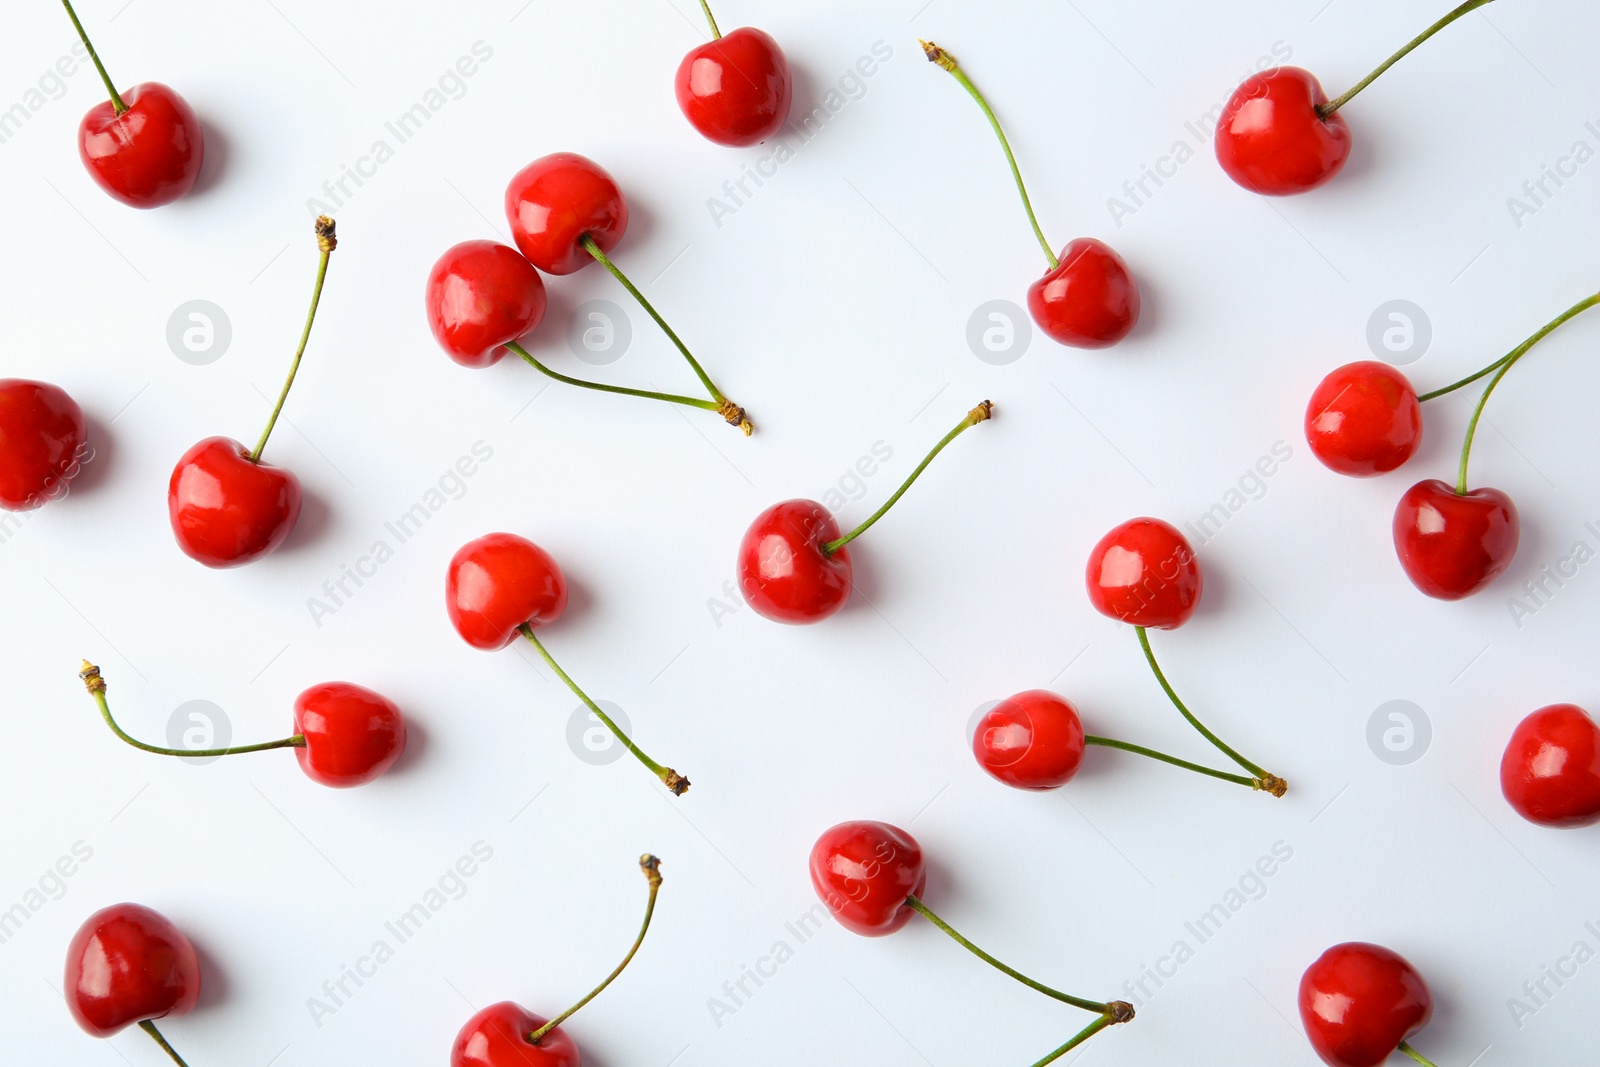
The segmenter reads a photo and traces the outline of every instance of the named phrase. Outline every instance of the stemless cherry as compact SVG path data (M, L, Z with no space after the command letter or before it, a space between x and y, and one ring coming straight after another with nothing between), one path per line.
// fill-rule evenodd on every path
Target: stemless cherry
M1424 1064L1432 1064L1409 1046L1406 1040L1426 1026L1432 1015L1432 998L1424 980L1407 960L1385 947L1352 941L1329 948L1305 972L1299 985L1298 1002L1303 1026L1313 1048L1328 1067L1376 1067L1398 1050Z
M146 82L119 93L103 66L69 0L63 0L68 14L104 84L110 99L91 108L80 124L78 138L80 158L93 180L114 199L137 208L153 208L172 202L187 194L195 184L203 161L203 133L197 117L183 97L162 83Z
M201 977L197 955L190 941L174 924L154 910L138 904L122 903L97 911L80 926L68 946L64 978L64 992L70 1013L83 1030L95 1037L108 1038L135 1023L178 1063L183 1063L154 1025L154 1020L185 1015L195 1008L200 993Z
M1204 583L1195 553L1183 535L1169 523L1155 518L1137 518L1120 524L1101 539L1091 552L1086 571L1088 595L1095 609L1112 618L1143 628L1174 629L1188 620L1197 608Z
M1377 361L1362 361L1341 366L1326 376L1313 393L1304 417L1305 436L1314 455L1330 470L1353 477L1369 477L1395 470L1413 457L1422 440L1423 425L1418 395L1406 376L1391 366Z
M1462 494L1443 480L1429 479L1415 484L1401 497L1393 519L1393 539L1400 562L1409 580L1426 595L1443 600L1459 600L1482 590L1509 567L1518 546L1520 524L1517 509L1508 495L1497 489L1481 488Z
M690 51L681 62L675 77L675 94L681 110L692 125L707 139L724 146L745 147L761 142L781 129L789 117L792 95L792 81L786 58L774 39L761 30L745 27L722 35L706 0L701 3L714 39Z
M537 270L516 249L491 241L475 240L458 243L442 255L429 274L425 299L430 326L438 343L454 361L466 367L481 368L494 365L507 353L505 346L537 327L546 312L547 298L544 283Z
M1086 738L1078 711L1070 702L1046 690L1029 690L1001 701L980 720L972 741L973 752L982 768L1001 782L1026 790L1041 791L1058 788L1074 778L1082 763Z
M10 511L28 511L64 495L87 455L87 423L80 408L64 390L47 383L22 379L0 379L0 508Z
M1513 809L1526 820L1544 826L1565 828L1589 826L1600 822L1600 727L1583 709L1571 704L1555 704L1540 709L1527 716L1515 729L1502 758L1499 775L1503 794Z

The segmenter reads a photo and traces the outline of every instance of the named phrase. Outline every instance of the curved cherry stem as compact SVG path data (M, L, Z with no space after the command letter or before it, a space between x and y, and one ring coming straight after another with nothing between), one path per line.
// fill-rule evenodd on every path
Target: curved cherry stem
M1471 450L1477 427L1490 396L1507 373L1523 356L1548 335L1565 323L1590 308L1600 304L1600 292L1580 301L1549 322L1510 353L1501 361L1497 372L1487 385L1468 423L1459 464L1456 491L1459 496L1468 493L1468 467Z
M723 36L711 11L708 0L700 0L700 4L708 22L714 39L719 39Z
M616 724L572 679L555 661L537 638L531 624L525 623L517 628L545 662L569 688L630 752L665 784L674 795L680 796L689 789L691 781L674 770L658 763L645 754Z
M149 1035L171 1058L180 1067L188 1067L184 1060L173 1048L150 1020L143 1020L138 1023L139 1028Z
M1202 724L1180 699L1162 671L1153 654L1145 627L1136 625L1135 630L1141 647L1151 669L1160 685L1173 704L1196 730L1222 752L1263 782L1261 788L1277 796L1283 796L1287 789L1287 783L1244 757Z
M1044 235L1037 219L1012 149L997 117L983 95L950 54L934 43L918 40L930 61L949 72L979 105L997 136L1004 151L1015 183L1034 233L1046 256L1052 271L1059 267L1059 260Z
M315 220L314 229L320 253L319 264L312 297L302 334L287 377L267 424L255 448L247 457L251 462L258 463L283 408L300 366L309 338L318 308L331 254L337 246L334 220L327 216L320 216Z
M96 701L105 722L119 738L134 748L160 755L195 758L208 758L278 749L304 747L306 743L304 735L296 735L275 741L236 747L204 749L176 749L151 745L138 740L125 732L115 720L109 708L106 693L106 683L97 667L85 660L79 673L87 690Z
M104 66L69 0L62 0L65 9L101 78L112 102L115 114L119 116L128 111L128 106L121 97Z
M1336 112L1401 59L1441 30L1473 10L1485 6L1493 0L1466 0L1437 21L1391 56L1371 73L1342 95L1318 107L1317 114L1324 119Z
M717 405L718 413L748 436L753 432L753 426L743 409L731 401L722 393L684 343L640 291L612 261L589 234L584 234L580 239L581 246L614 277L645 310L684 357Z
M883 517L905 493L934 459L946 446L967 429L991 418L993 406L990 401L986 400L969 411L965 418L939 441L888 500L866 520L846 535L826 543L822 547L823 555L831 555L858 537Z
M638 862L648 881L649 888L647 904L641 928L631 948L621 962L597 987L571 1007L526 1037L530 1044L537 1046L542 1038L586 1005L602 992L625 970L640 948L649 929L662 879L659 869L660 860L651 854L644 854Z
M1406 1042L1402 1041L1397 1047L1397 1051L1402 1052L1416 1062L1424 1067L1437 1067L1437 1065L1416 1050Z
M1088 744L1116 749L1140 755L1221 780L1245 786L1260 791L1270 791L1269 784L1261 778L1253 778L1214 769L1162 753L1146 747L1115 739L1086 734L1083 741Z
M1046 1067L1077 1047L1103 1029L1120 1021L1111 1012L1100 1016L1067 1042L1037 1062L1031 1067Z
M1509 357L1502 357L1469 376L1443 387L1418 396L1418 402L1424 402L1448 394L1475 382L1499 369Z
M520 357L540 372L557 381L576 386L615 394L639 397L683 405L716 412L720 407L715 401L678 395L599 383L571 377L553 370L543 364L516 341L506 343L504 347Z

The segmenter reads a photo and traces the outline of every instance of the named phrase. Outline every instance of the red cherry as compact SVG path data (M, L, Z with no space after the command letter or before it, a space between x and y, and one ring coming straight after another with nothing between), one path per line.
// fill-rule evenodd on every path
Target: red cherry
M294 749L302 770L315 781L330 787L347 788L365 784L380 776L396 762L404 751L407 734L400 708L380 694L352 683L333 682L316 685L302 692L294 703L294 731L305 739L305 744Z
M813 500L795 499L773 505L760 514L745 533L738 555L739 586L746 602L759 614L774 621L793 624L816 623L836 613L849 598L852 588L852 566L848 547L841 547L829 555L823 547L841 536L839 526L827 508Z
M1029 312L1042 331L1060 344L1093 350L1112 346L1127 336L1136 324L1140 309L1140 293L1122 257L1101 241L1081 237L1068 244L1059 255L1059 265L1034 282L1028 289Z
M196 953L190 942L170 921L153 910L137 904L123 903L97 911L79 928L69 944L65 972L65 993L71 1015L86 1032L102 1038L114 1035L130 1024L189 1013L195 1006L200 992L200 973Z
M689 51L676 72L675 87L678 104L692 125L707 139L722 145L740 147L754 145L779 131L788 119L792 94L791 76L785 56L773 38L759 29L741 28Z
M79 155L94 181L112 197L135 208L152 208L168 204L187 194L196 182L203 160L203 136L199 121L186 101L170 87L149 81L120 94L127 108L119 116L110 100L93 106L79 125Z
M246 564L276 549L289 534L299 516L302 500L300 481L291 471L251 460L243 444L226 437L212 437L199 442L181 457L169 481L169 518L180 548L192 558L211 568L226 568Z
M545 315L547 299L544 284L537 270L515 249L495 242L478 240L458 243L444 253L431 270L426 288L426 307L433 335L452 360L464 366L478 368L492 366L506 354L505 343L516 340L536 327Z
M11 511L28 511L64 494L86 456L87 424L80 408L64 390L46 383L21 379L0 379L0 508Z
M1393 519L1393 540L1403 569L1414 585L1428 596L1445 600L1459 600L1480 591L1506 570L1515 554L1519 538L1519 513L1506 493L1485 487L1461 495L1445 481L1430 479L1415 484L1401 498Z
M1172 630L1187 621L1197 608L1204 581L1192 547L1176 528L1157 518L1137 518L1121 524L1104 536L1091 552L1086 571L1088 595L1093 606L1103 614L1135 626Z
M1325 116L1317 110L1329 101L1316 77L1297 67L1279 67L1253 75L1237 88L1226 105L1217 126L1214 143L1218 163L1236 183L1259 194L1282 196L1307 192L1331 180L1344 166L1351 148L1351 136L1346 122L1338 111Z
M1029 690L1004 699L980 720L971 745L979 764L994 778L1021 789L1041 791L1058 788L1074 778L1081 764L1085 745L1084 731L1075 706L1048 690Z
M581 244L582 237L591 237L603 252L610 253L621 240L628 224L628 208L613 178L595 162L575 153L557 153L536 160L514 175L505 194L505 209L517 247L537 269L553 275L571 274L594 260Z
M1375 944L1352 942L1331 947L1308 968L1300 982L1298 999L1302 1021L1311 1045L1325 1063L1333 1067L1375 1067L1386 1060L1411 1036L1424 1027L1432 1016L1432 998L1421 976L1403 957Z
M547 1020L529 1012L512 1002L500 1002L481 1010L468 1021L458 1034L452 1047L450 1067L579 1067L580 1055L576 1043L558 1026L544 1035L536 1047L527 1038L546 1024Z
M1571 704L1555 704L1540 709L1527 716L1516 728L1502 758L1500 773L1502 792L1509 804L1525 819L1547 827L1583 827L1600 822L1600 727L1583 709Z
M468 645L488 652L505 648L518 637L518 628L525 624L535 628L557 620L568 601L568 585L559 567L549 554L529 540L510 533L492 533L470 542L455 553L448 567L446 589L447 609L451 622Z
M926 880L922 850L911 834L891 825L871 820L841 823L829 829L817 840L810 854L810 875L815 891L841 925L862 936L884 936L900 930L916 912L905 902L909 897L922 895Z
M1356 477L1368 477L1392 471L1407 462L1420 446L1423 427L1419 398L1408 379L1392 366L1374 361L1362 361L1339 367L1324 378L1313 393L1304 416L1305 436L1312 451L1323 464L1335 472Z

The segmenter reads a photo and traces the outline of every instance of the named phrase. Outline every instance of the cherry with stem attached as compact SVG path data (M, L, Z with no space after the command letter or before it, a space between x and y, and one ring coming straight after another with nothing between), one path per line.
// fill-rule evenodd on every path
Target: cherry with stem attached
M1398 1051L1425 1067L1437 1067L1407 1041L1428 1024L1433 1014L1432 996L1423 978L1405 958L1381 945L1349 941L1329 948L1303 974L1297 998L1304 1031L1315 1052L1330 1067L1378 1067Z
M1106 243L1090 238L1078 238L1067 245L1058 257L1043 234L1013 152L999 120L980 91L949 52L930 42L919 41L928 59L949 73L978 104L999 140L1033 232L1049 264L1049 270L1028 288L1028 304L1031 316L1046 334L1062 345L1088 349L1106 348L1125 338L1137 322L1140 309L1140 292L1124 261Z
M723 36L706 0L700 2L714 39L690 51L683 59L675 75L675 97L686 118L706 138L721 145L743 147L755 144L780 131L789 117L792 100L792 79L786 58L774 39L763 31L744 26Z
M300 514L303 493L298 478L290 471L263 463L261 457L295 380L311 334L332 252L337 246L334 220L320 215L313 226L320 255L310 306L290 369L265 428L254 448L247 451L239 441L221 436L204 439L185 453L174 469L168 487L169 520L181 551L212 569L244 565L273 551L288 537Z
M745 601L761 616L781 623L806 624L822 621L842 608L851 595L853 568L847 546L881 519L907 491L940 452L964 431L992 417L993 405L987 399L974 408L937 443L886 502L856 528L843 535L833 515L823 504L807 499L792 499L769 507L756 518L743 537L737 557L738 584Z
M186 1015L195 1008L200 994L201 975L198 957L191 942L172 922L154 910L139 904L123 903L99 910L82 924L69 944L64 975L64 992L69 1011L81 1028L94 1037L109 1038L132 1024L144 1031L180 1067L188 1067L158 1029L153 1020Z
M662 879L659 859L647 853L638 861L648 883L648 897L645 912L639 933L621 963L594 989L564 1012L547 1021L512 1002L497 1003L476 1013L459 1032L451 1052L451 1067L577 1067L580 1057L576 1043L559 1026L599 995L623 973L640 949L650 927Z

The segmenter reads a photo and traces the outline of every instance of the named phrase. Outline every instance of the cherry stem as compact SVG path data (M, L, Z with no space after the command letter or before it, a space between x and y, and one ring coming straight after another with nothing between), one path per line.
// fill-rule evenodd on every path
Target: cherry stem
M286 401L301 363L311 332L320 300L331 254L337 246L334 220L327 216L320 216L315 220L314 229L320 253L319 264L311 302L301 337L288 375L266 426L255 448L247 457L252 463L258 463Z
M1036 216L1011 147L999 121L986 99L950 54L934 43L918 40L930 61L949 72L979 105L997 136L1004 151L1015 183L1034 233L1046 256L1052 271L1059 267L1059 260L1044 235Z
M684 357L717 405L718 413L749 437L754 428L743 409L728 399L717 387L681 339L637 288L612 261L589 234L584 234L580 239L581 246L622 285L646 311Z
M1063 993L1036 981L1011 968L976 946L933 912L916 895L907 898L905 903L970 952L1008 976L1030 988L1060 1002L1103 1015L1109 1016L1115 1013L1115 1005L1087 1000Z
M1120 1021L1112 1013L1102 1014L1066 1043L1035 1063L1031 1067L1043 1067L1054 1062L1083 1043L1103 1029Z
M544 365L516 341L506 343L504 347L519 356L536 369L555 380L572 385L616 394L640 397L694 407L704 410L717 411L720 406L716 401L599 383L576 378L559 373Z
M184 1060L172 1047L158 1030L152 1021L148 1020L139 1021L138 1026L152 1038L171 1058L180 1067L188 1067Z
M555 661L537 638L531 624L525 623L518 627L518 631L529 641L544 661L568 687L632 754L661 780L674 795L680 796L688 790L691 784L689 780L671 768L665 767L653 760L638 747L594 701L587 695Z
M1397 1052L1398 1050L1425 1067L1438 1067L1433 1062L1425 1057L1406 1042L1402 1041L1397 1047Z
M1489 365L1470 375L1451 384L1418 396L1418 402L1424 402L1448 394L1474 382L1492 373L1504 364L1508 357L1502 357Z
M1318 107L1317 114L1322 118L1326 118L1336 112L1397 62L1441 30L1470 12L1487 5L1493 0L1466 0L1437 21L1391 56L1371 73L1342 95Z
M1600 292L1580 301L1549 322L1500 361L1498 370L1486 387L1470 419L1465 436L1459 465L1456 491L1459 496L1468 493L1468 468L1470 453L1477 427L1490 396L1512 366L1544 338L1568 321L1590 308L1600 304Z
M1165 754L1158 751L1124 741L1093 735L1085 735L1084 742L1088 744L1112 748L1137 754L1221 780L1245 786L1260 791L1271 791L1271 784L1262 778L1252 778L1218 770Z
M114 719L108 705L106 694L106 684L98 667L84 660L79 675L84 682L87 690L95 699L105 722L118 737L131 746L150 753L177 757L206 758L287 748L304 747L306 742L305 736L299 734L275 741L236 747L205 749L177 749L155 746L139 741L125 732Z
M638 862L648 881L649 888L647 904L641 928L632 946L622 961L597 987L571 1007L527 1036L528 1043L537 1046L543 1037L585 1006L608 987L628 966L640 948L649 929L662 879L659 869L660 860L651 854L644 854Z
M826 543L822 547L823 555L831 555L858 537L883 517L905 493L941 451L967 429L992 417L992 402L985 400L969 411L965 418L939 441L888 500L866 520L846 535Z
M1160 685L1173 704L1194 728L1222 752L1264 783L1259 787L1277 796L1283 796L1287 789L1287 783L1244 757L1224 742L1198 720L1198 719L1184 704L1168 681L1154 657L1145 627L1136 625L1135 630L1140 644L1149 665Z
M63 0L64 7L101 78L110 97L116 115L120 116L129 109L114 85L69 0Z
M701 6L709 25L714 39L720 39L722 34L711 11L708 0L700 0Z

